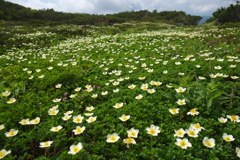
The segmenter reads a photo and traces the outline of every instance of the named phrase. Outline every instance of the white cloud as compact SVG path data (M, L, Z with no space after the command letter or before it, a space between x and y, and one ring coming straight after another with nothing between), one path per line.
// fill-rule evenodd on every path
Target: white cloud
M153 0L149 1L145 0L8 0L8 1L22 5L28 7L35 9L50 8L54 8L54 10L59 11L76 13L76 12L80 13L99 14L116 13L124 11L129 11L146 10L144 9L151 11L155 9L159 12L160 11L170 11L175 10L180 11L184 11L188 14L199 15L210 15L219 8L223 7L227 7L231 4L236 4L236 0Z
M218 6L217 4L209 4L211 5L208 4L206 5L190 5L190 7L188 7L197 13L205 13L213 11L217 10L215 9L219 7Z

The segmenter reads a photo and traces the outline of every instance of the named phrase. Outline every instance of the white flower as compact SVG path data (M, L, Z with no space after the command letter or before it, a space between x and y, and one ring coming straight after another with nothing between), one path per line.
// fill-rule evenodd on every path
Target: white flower
M196 129L194 130L200 131L205 128L201 127L202 126L198 123L195 124L191 124L190 127L191 128Z
M211 79L212 78L216 78L217 76L213 74L210 74Z
M221 66L214 66L214 69L219 70L223 69L222 68Z
M113 90L114 93L119 92L119 91L118 87L117 89Z
M177 139L176 138L177 142L175 142L175 144L183 149L187 149L187 147L192 147L192 144L188 141L189 140L185 138L183 139Z
M83 148L82 145L82 143L80 142L76 145L71 145L70 147L70 151L67 153L70 154L75 155L77 153Z
M197 130L191 127L188 129L186 129L186 133L187 133L189 137L198 137L198 134L200 130Z
M40 72L42 70L40 69L36 69L36 72Z
M154 89L147 89L147 92L151 94L155 93L156 90Z
M227 122L227 118L220 117L219 119L218 117L218 121L221 123L226 123Z
M42 75L38 76L38 78L43 78L44 76L45 75Z
M146 128L148 134L149 134L153 136L157 136L158 134L159 133L160 133L159 127L158 126L154 126L153 123L150 127Z
M58 84L54 86L56 87L54 88L61 88L62 84Z
M76 123L82 123L82 122L84 118L83 116L79 115L77 116L73 116L73 122Z
M77 96L77 94L72 94L68 97L72 98L76 98Z
M84 132L85 128L85 126L82 127L78 126L77 125L76 129L73 130L74 134L77 135L78 135Z
M195 108L191 109L188 113L187 111L187 115L193 115L194 116L199 114L199 111L198 113L197 108Z
M176 103L179 105L186 105L185 99L180 100L182 99L178 99L178 101Z
M231 76L232 79L238 79L240 77L236 76Z
M17 135L18 131L19 130L11 129L10 130L10 131L5 133L5 136L8 137L12 137L16 135Z
M118 133L112 133L114 134L109 134L108 133L106 142L110 143L114 143L115 142L120 138L117 134Z
M84 113L85 116L91 116L95 113Z
M77 93L78 92L81 90L81 87L78 87L74 89Z
M134 138L130 137L127 138L122 141L127 144L127 147L129 147L129 144L136 144L136 140L135 142Z
M224 133L222 137L225 141L230 142L235 140L235 138L231 135L227 135L229 134Z
M16 99L15 98L11 98L6 102L9 104L16 102Z
M113 107L117 109L122 107L123 105L123 103L116 103Z
M238 157L240 157L240 148L236 147L236 152Z
M5 128L4 124L1 124L0 126L0 130L4 129Z
M137 129L131 128L131 129L127 131L128 135L128 137L130 137L137 138L138 136L139 130Z
M227 115L227 119L228 118L233 122L239 122L240 120L239 121L239 116L237 115Z
M94 110L95 108L92 106L88 107L85 109L90 112Z
M199 76L198 79L202 80L207 79L205 77Z
M209 148L213 148L215 145L215 140L212 138L204 137L203 141L202 141L204 145L205 146Z
M137 86L133 84L127 87L130 89L133 89Z
M169 71L165 70L164 69L163 74L167 74L168 72Z
M179 112L179 108L172 108L168 110L170 111L169 112L172 114L178 114Z
M140 77L137 79L142 80L146 79L144 78L146 77Z
M183 128L178 129L180 130L174 130L175 132L174 137L182 137L180 138L184 137L185 133L186 133Z
M186 88L184 88L180 87L174 90L178 93L182 93L186 91Z
M106 92L101 92L101 95L107 95L108 93L108 91L104 91Z
M47 141L43 142L40 142L40 146L38 147L43 148L50 147L53 142L54 141Z
M155 84L156 86L160 86L162 83L163 82L156 81Z
M25 119L22 119L19 123L22 125L29 125L30 123L30 122L29 118Z
M141 87L142 90L147 90L148 88L148 84L142 84Z
M98 94L94 94L90 97L94 98L97 98Z
M61 98L56 98L51 101L55 102L60 102L61 100Z
M97 116L93 117L89 117L86 121L89 123L93 123L92 122L96 121L97 117Z
M127 121L130 117L130 115L124 115L124 114L120 117L118 118L122 121Z
M61 118L65 121L69 120L72 116L73 115L63 114L65 115Z
M200 68L201 66L200 65L196 65L196 68Z
M30 123L31 124L39 124L40 123L40 119L41 118L37 117L36 118L31 120Z
M0 151L0 159L4 158L6 156L12 152L10 150L8 151L4 149L3 149L1 150Z
M143 98L143 96L141 94L137 96L136 95L135 99L139 100Z
M63 127L59 125L60 126L54 127L53 127L49 130L53 132L57 132L63 128Z
M2 92L2 95L7 97L8 96L12 93L8 91L4 91L6 92Z

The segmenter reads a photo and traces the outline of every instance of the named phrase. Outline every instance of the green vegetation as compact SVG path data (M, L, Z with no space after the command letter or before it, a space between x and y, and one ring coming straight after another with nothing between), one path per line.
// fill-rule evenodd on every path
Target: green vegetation
M25 21L33 23L31 24L42 25L70 24L83 25L111 25L117 23L122 23L132 21L150 22L157 21L163 21L166 23L185 25L197 25L201 18L203 17L199 16L189 15L182 11L168 11L158 12L155 10L151 12L147 10L135 11L130 11L122 12L115 14L99 15L95 15L80 13L67 13L54 11L53 9L47 9L35 10L28 8L9 2L2 0L0 0L0 20L10 20Z
M240 3L238 0L237 2L234 6L232 3L229 7L225 8L223 7L216 10L218 11L213 12L213 17L208 20L207 22L215 21L220 24L228 23L232 22L230 23L240 22Z
M70 159L74 160L145 159L187 159L191 160L202 159L213 159L234 160L240 157L240 125L240 91L239 87L240 67L240 33L239 26L217 25L209 23L195 27L191 26L181 26L157 22L142 22L130 21L123 23L117 23L110 26L76 25L43 25L39 26L28 21L1 21L0 34L0 140L0 158L15 160L21 159L28 160L55 160Z
M63 25L52 27L8 26L0 28L3 31L10 30L15 33L15 37L8 39L0 59L0 94L0 139L0 153L8 159L169 159L192 159L209 157L213 159L237 159L240 140L238 136L240 132L239 126L239 80L240 33L238 28L219 29L208 24L193 28L185 28L159 23L154 26L149 23L126 23L100 27L92 26L85 29L85 37L79 30L85 26L69 25Z

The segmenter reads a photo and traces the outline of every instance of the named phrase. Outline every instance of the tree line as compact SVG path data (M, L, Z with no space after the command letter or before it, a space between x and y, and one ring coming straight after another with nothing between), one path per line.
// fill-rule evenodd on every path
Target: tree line
M230 23L240 22L240 1L237 1L235 5L231 3L229 7L223 7L218 9L214 12L213 13L213 17L207 20L207 22L211 22L214 21L218 23L218 24L222 24L232 22Z
M10 2L4 0L0 0L0 20L28 21L32 22L43 21L68 24L87 25L110 25L116 23L122 23L130 21L152 21L150 22L158 21L162 21L166 23L176 24L181 25L197 25L202 18L201 16L198 16L187 14L183 11L166 11L158 12L156 9L152 11L145 10L135 11L127 11L114 14L99 15L95 14L77 13L68 13L56 11L53 9L43 9L37 10L29 8Z

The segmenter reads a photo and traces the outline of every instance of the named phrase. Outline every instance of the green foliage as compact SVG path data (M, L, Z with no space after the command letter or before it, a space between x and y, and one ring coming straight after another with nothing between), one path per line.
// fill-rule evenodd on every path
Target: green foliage
M119 12L121 13L102 15L93 15L81 13L67 13L54 11L53 9L45 9L35 10L18 5L4 0L0 0L0 19L7 20L27 21L33 23L38 23L39 25L46 24L44 25L55 24L64 24L87 25L94 25L99 26L106 25L110 25L118 23L130 22L131 21L148 22L163 21L166 23L178 25L197 25L199 21L203 18L199 16L189 15L182 11L165 11L159 12L155 11L151 12L147 10L133 11Z
M232 3L229 7L225 8L221 8L216 10L218 11L213 12L214 19L215 19L217 23L222 24L232 22L232 23L239 22L240 22L240 5L238 1L237 0L237 4L233 5Z
M11 30L14 34L2 35L12 37L2 43L7 48L0 54L0 149L11 150L10 154L6 155L6 159L37 159L41 160L48 159L84 159L107 159L180 159L214 159L238 159L236 149L240 143L239 135L240 131L238 119L240 98L239 81L239 65L240 59L239 44L239 28L218 29L211 24L195 27L178 27L161 23L143 22L131 22L109 26L87 26L67 25L34 27L29 25L12 25L8 22L0 28L2 32ZM137 144L124 144L124 139L130 137L127 132L132 128L140 130L134 139ZM182 139L186 138L192 146L184 149L176 143L178 138ZM74 155L69 154L70 146L78 144L80 141L83 147ZM181 128L186 132L193 127L196 132L196 136L185 133L183 137L175 132ZM214 138L215 142L212 148L206 147L203 142L204 137ZM107 136L115 132L120 138L114 143L107 143ZM152 124L159 127L160 132L157 136L153 136L153 132L147 131ZM227 143L222 137L224 133L232 135L235 139ZM10 137L5 135L12 129L18 130L17 135ZM148 11L141 11L138 18L147 17ZM77 126L86 128L82 133L76 134ZM49 146L41 147L41 142L53 141ZM78 124L75 118L80 115L84 117ZM59 130L51 131L52 127L63 127ZM122 120L123 115L130 115L129 119ZM91 116L97 120L89 121ZM150 14L158 14L157 10ZM173 109L179 109L174 114ZM11 97L17 99L11 101ZM170 14L166 12L163 16ZM225 123L221 119L227 120Z

